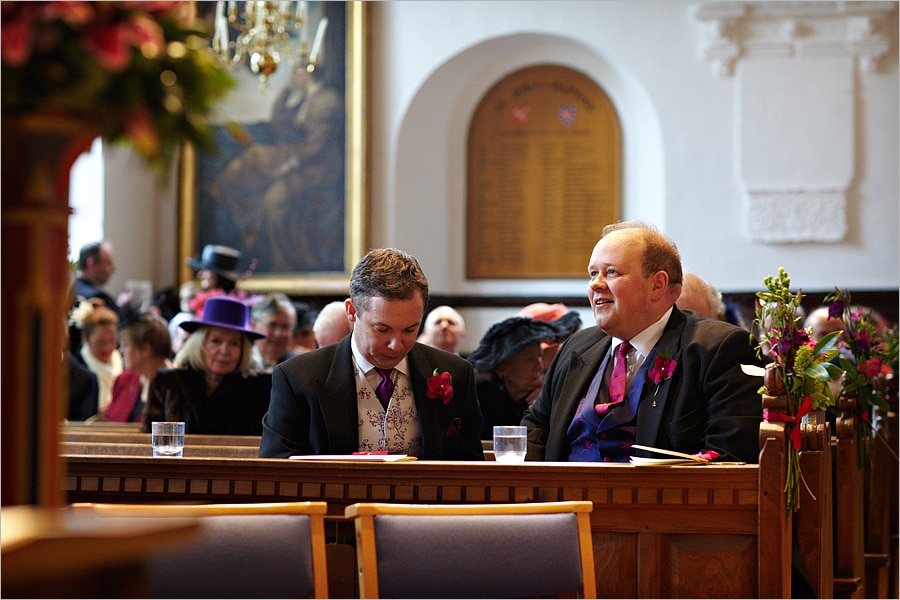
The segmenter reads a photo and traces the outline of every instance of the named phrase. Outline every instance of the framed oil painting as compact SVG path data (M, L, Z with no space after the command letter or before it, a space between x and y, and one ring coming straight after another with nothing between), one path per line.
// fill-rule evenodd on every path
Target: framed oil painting
M242 253L237 270L248 273L238 286L250 292L281 292L294 296L346 293L352 265L362 256L366 238L365 167L366 8L364 2L306 2L312 30L323 29L318 65L312 72L282 63L263 85L246 64L235 69L236 87L216 108L215 131L218 153L210 154L186 147L182 158L180 184L179 245L179 281L185 281L195 276L186 261L208 244L231 246Z

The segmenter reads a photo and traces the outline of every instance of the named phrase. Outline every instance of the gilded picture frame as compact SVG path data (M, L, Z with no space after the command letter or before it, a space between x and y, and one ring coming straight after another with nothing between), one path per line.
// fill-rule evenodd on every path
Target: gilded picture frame
M215 129L225 151L212 155L199 154L193 146L183 148L179 175L178 272L181 283L196 276L186 260L199 256L205 244L219 244L234 247L243 254L237 269L246 273L237 286L251 293L281 292L293 296L346 294L351 269L365 251L367 220L365 166L367 154L366 116L367 58L367 10L364 2L309 2L311 16L317 5L330 13L325 38L343 39L343 153L343 190L321 184L310 192L311 181L321 181L321 173L332 170L320 167L319 173L304 172L296 166L304 164L298 149L295 160L280 145L257 155L266 159L251 177L240 167L250 160L247 143L238 146L244 136L256 142L257 128L239 125L235 136L234 116L245 112L233 110ZM291 68L287 66L279 90L273 76L270 88L244 89L246 107L257 102L256 93L269 98L285 93ZM316 204L329 207L327 212L307 213L305 197L327 200ZM339 52L324 53L323 62L331 61L332 82ZM344 19L333 18L338 5L345 6ZM290 176L279 177L276 173L290 171L292 164L295 170ZM247 78L250 69L243 67L242 77ZM331 183L340 187L340 179Z

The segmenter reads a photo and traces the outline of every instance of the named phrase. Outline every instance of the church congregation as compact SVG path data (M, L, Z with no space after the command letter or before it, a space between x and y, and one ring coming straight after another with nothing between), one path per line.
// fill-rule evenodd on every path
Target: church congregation
M899 138L900 38L898 2L659 0L356 2L3 2L2 32L3 146L2 483L0 596L9 597L278 597L893 598L900 582L898 371L900 364Z

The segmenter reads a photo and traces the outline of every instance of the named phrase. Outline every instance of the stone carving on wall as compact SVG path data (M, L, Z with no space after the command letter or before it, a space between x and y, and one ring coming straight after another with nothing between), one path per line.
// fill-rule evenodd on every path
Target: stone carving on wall
M743 194L742 220L744 233L749 239L763 243L818 242L842 242L848 233L848 198L856 173L856 106L861 94L855 64L864 73L877 74L883 57L892 49L896 35L889 28L890 16L897 8L897 2L756 1L752 2L705 2L693 6L694 16L699 23L699 58L711 62L713 73L726 78L736 74L737 161Z
M848 53L859 59L861 68L867 72L877 71L879 60L890 50L892 38L887 30L889 26L888 15L896 9L898 3L891 1L839 2L829 1L766 1L705 2L694 5L694 17L700 24L699 54L702 59L711 61L714 73L724 76L732 75L737 61L741 58L759 56L782 57Z

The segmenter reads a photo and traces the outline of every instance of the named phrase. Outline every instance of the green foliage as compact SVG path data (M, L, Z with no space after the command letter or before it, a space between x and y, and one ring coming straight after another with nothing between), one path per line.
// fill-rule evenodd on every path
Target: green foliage
M789 432L788 461L785 488L787 511L799 509L799 491L802 482L805 486L799 460L801 419L811 411L824 409L835 404L834 394L829 384L841 376L842 370L833 363L839 353L838 343L840 332L829 334L817 342L811 340L809 331L803 327L799 310L803 296L801 290L794 294L790 289L790 279L784 268L779 268L777 277L767 276L764 280L766 291L757 293L758 301L754 323L757 333L757 350L759 355L767 354L772 359L777 378L784 386L787 408L787 414L769 414L766 418L785 422ZM763 386L760 393L768 391Z
M840 317L844 324L844 330L840 334L840 343L844 350L840 355L839 364L844 373L841 383L841 394L857 397L858 412L856 416L860 465L866 467L869 463L874 444L874 431L871 426L872 408L876 406L886 412L890 409L887 400L880 391L879 379L893 375L897 349L896 332L888 330L881 334L876 326L871 310L852 306L849 291L837 289L824 298L829 305L829 317Z

